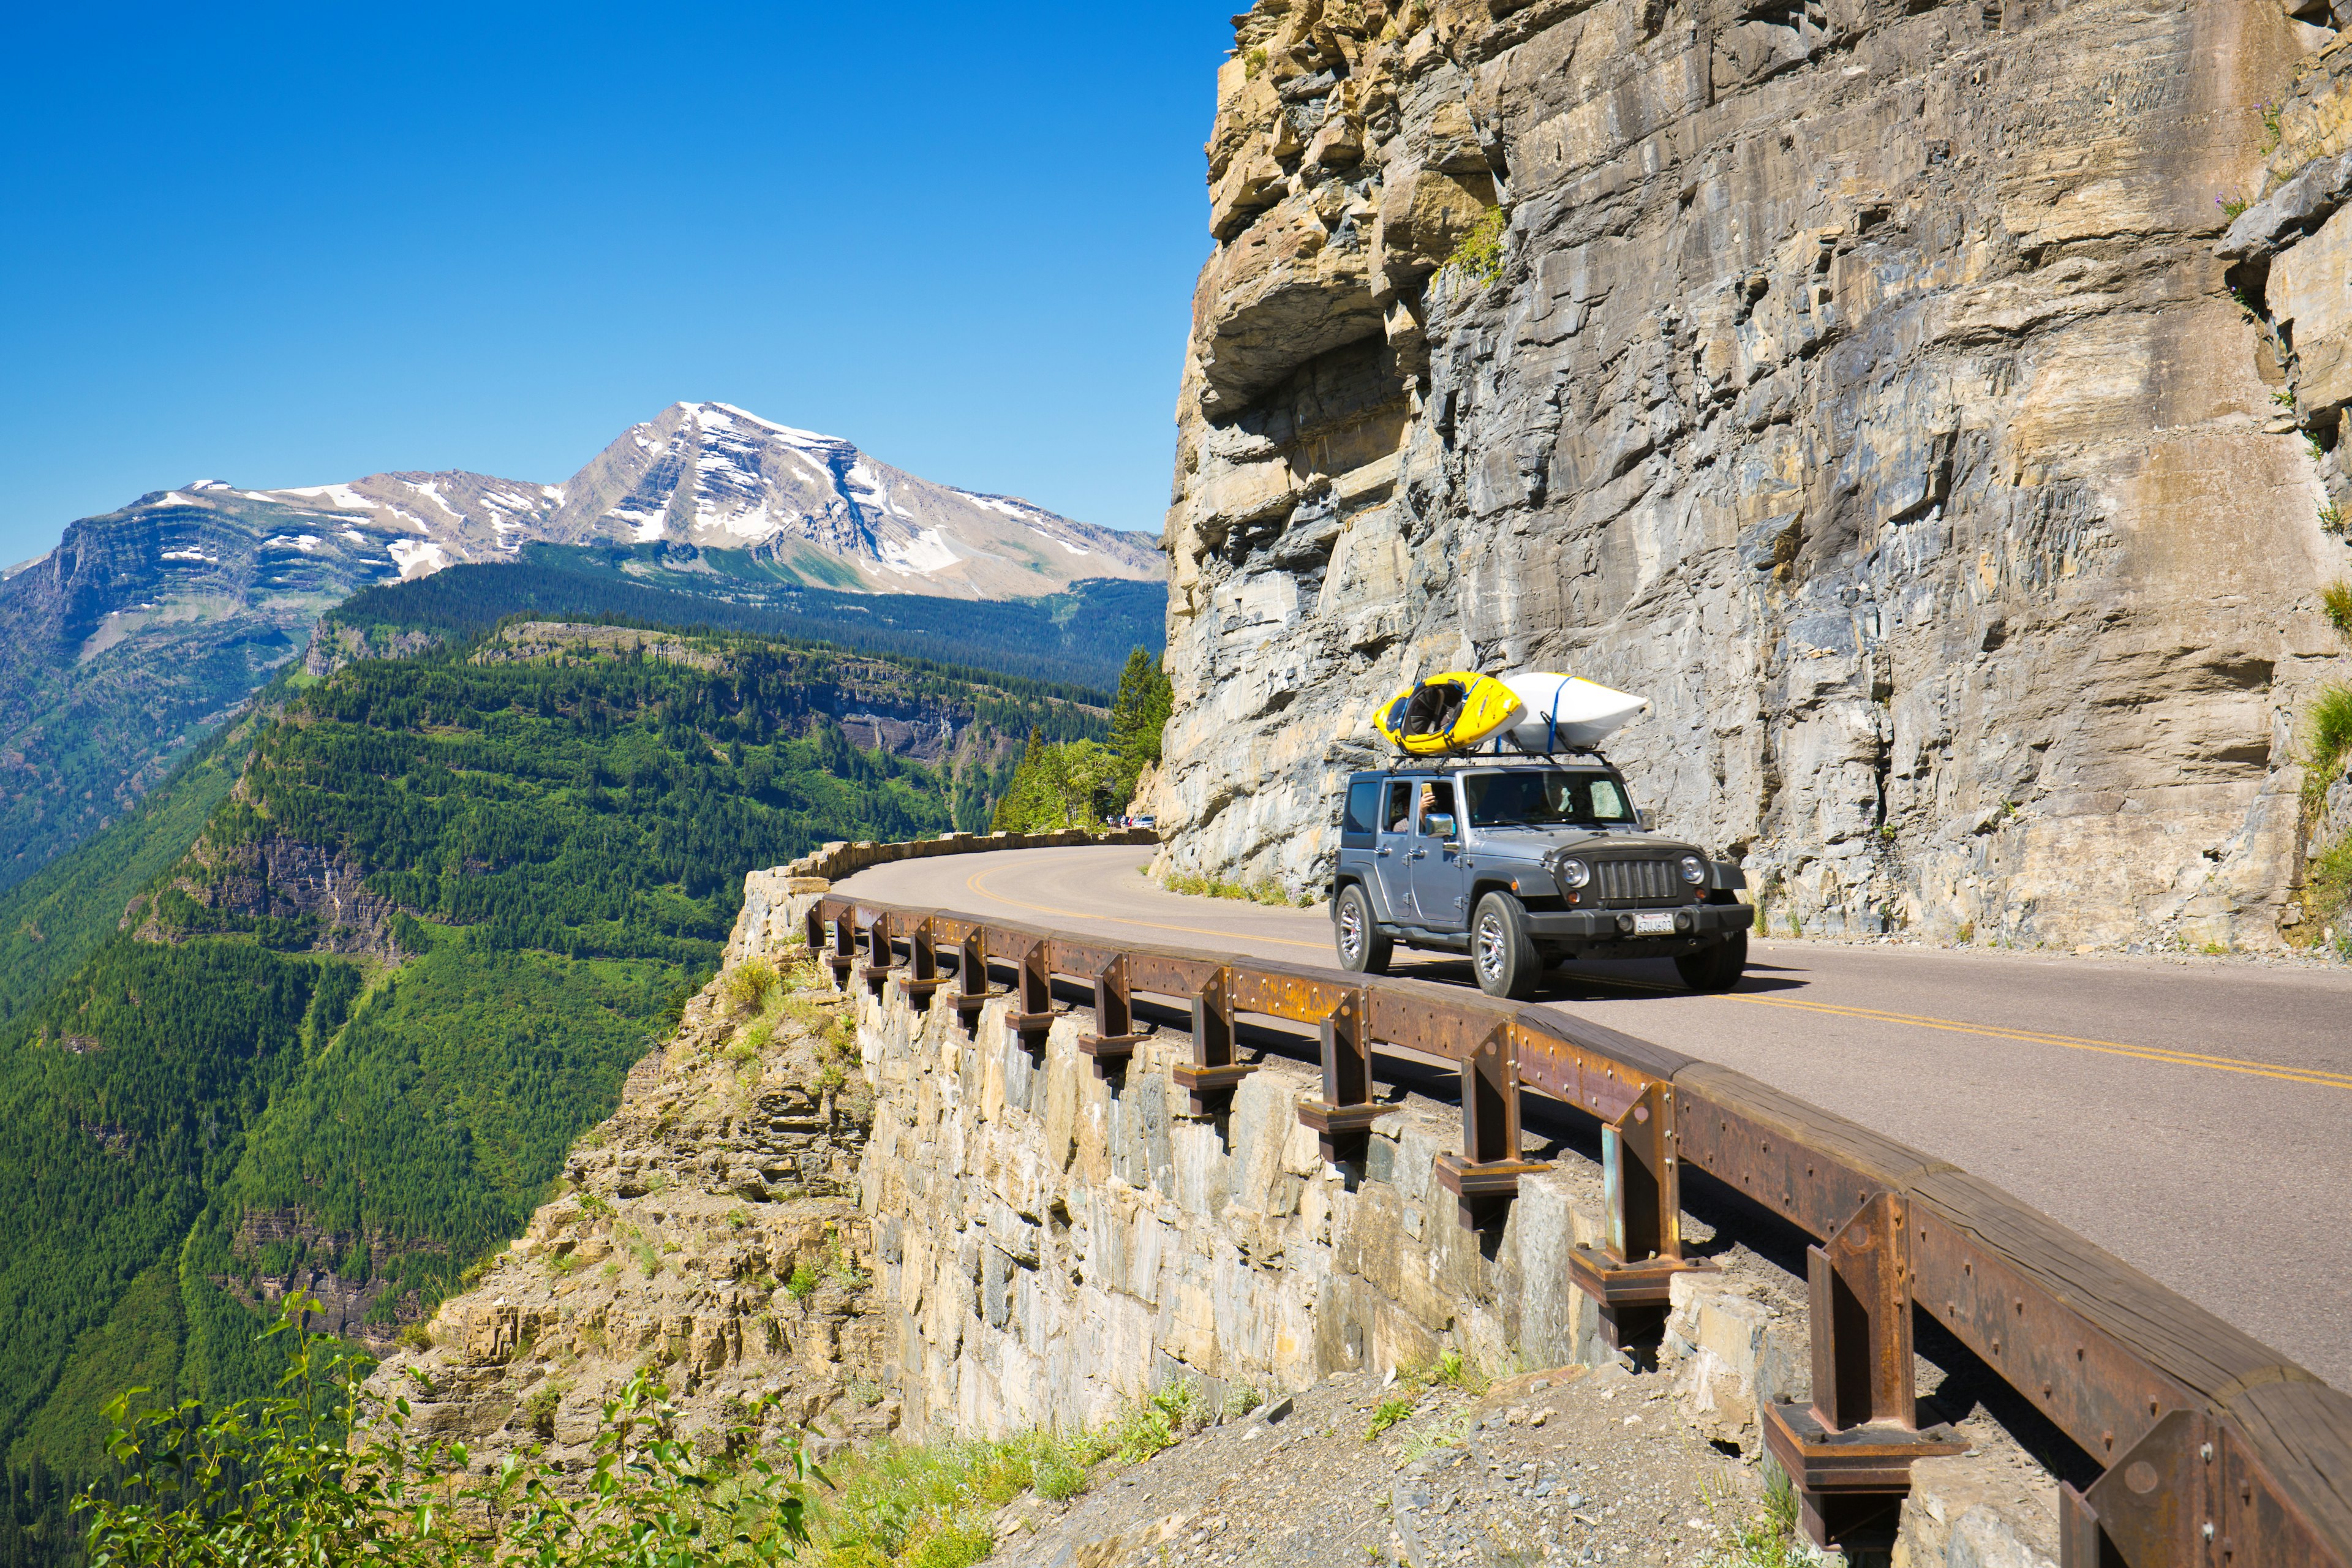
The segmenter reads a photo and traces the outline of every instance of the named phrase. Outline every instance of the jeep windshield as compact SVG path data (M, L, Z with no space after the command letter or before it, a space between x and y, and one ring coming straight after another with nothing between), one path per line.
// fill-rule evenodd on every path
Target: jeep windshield
M1636 818L1621 784L1611 775L1597 772L1527 770L1472 774L1465 782L1470 824L1479 827L1580 826L1600 827L1635 826Z

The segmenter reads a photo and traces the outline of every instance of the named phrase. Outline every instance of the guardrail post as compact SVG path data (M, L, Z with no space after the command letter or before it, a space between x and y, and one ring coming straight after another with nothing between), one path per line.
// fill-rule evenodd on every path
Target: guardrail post
M1235 1054L1235 1012L1234 974L1230 968L1222 967L1213 972L1192 1002L1192 1061L1174 1065L1171 1075L1175 1082L1188 1091L1190 1115L1211 1116L1229 1103L1232 1092L1256 1067L1238 1064Z
M885 911L877 914L867 929L867 962L860 973L873 996L879 998L885 990L895 959L891 931L891 913Z
M803 915L803 942L806 951L813 956L821 952L826 944L827 924L823 914L823 900L811 902Z
M908 967L899 977L900 989L919 1010L928 1011L933 995L949 983L940 976L937 959L935 924L933 919L926 917L916 921L909 934L909 952Z
M1371 1056L1366 992L1359 990L1348 992L1335 1009L1322 1019L1319 1026L1324 1098L1301 1102L1297 1110L1300 1122L1317 1131L1322 1160L1332 1164L1354 1163L1364 1159L1370 1126L1380 1117L1396 1112L1401 1107L1371 1103Z
M1081 1035L1077 1043L1080 1051L1093 1059L1097 1078L1108 1078L1122 1070L1143 1035L1134 1031L1126 960L1122 953L1097 974L1094 984L1096 1031Z
M1043 1052L1054 1017L1046 942L1032 942L1022 957L1017 985L1017 1008L1007 1016L1007 1026L1022 1048L1034 1054Z
M835 988L846 992L849 973L856 962L856 934L854 905L845 905L837 911L833 921L833 940L828 963Z
M1477 1230L1491 1223L1517 1194L1521 1176L1549 1169L1549 1164L1518 1160L1521 1126L1516 1037L1507 1024L1496 1027L1461 1058L1460 1076L1465 1152L1439 1155L1433 1164L1437 1181L1457 1197L1457 1217L1464 1229Z
M1809 1314L1812 1348L1812 1405L1770 1405L1760 1411L1765 1446L1787 1473L1800 1500L1800 1524L1815 1545L1874 1550L1891 1545L1909 1484L1910 1465L1918 1458L1966 1450L1948 1427L1916 1430L1910 1285L1912 1272L1905 1200L1899 1193L1881 1191L1867 1201L1831 1236L1826 1246L1808 1247Z
M980 1016L990 994L984 928L974 928L965 935L960 946L955 1007L968 1037L976 1037Z
M2252 1556L2256 1543L2220 1538L2215 1522L2222 1517L2219 1432L2204 1414L2186 1408L2170 1411L2084 1492L2062 1481L2060 1508L2061 1568L2160 1568L2172 1564L2230 1562L2233 1556Z
M1662 1331L1670 1303L1671 1279L1677 1273L1713 1268L1713 1265L1684 1258L1681 1231L1675 1091L1669 1082L1653 1081L1613 1122L1602 1125L1602 1173L1608 1235L1604 1246L1573 1247L1570 1259L1571 1282L1596 1300L1604 1342L1621 1351Z

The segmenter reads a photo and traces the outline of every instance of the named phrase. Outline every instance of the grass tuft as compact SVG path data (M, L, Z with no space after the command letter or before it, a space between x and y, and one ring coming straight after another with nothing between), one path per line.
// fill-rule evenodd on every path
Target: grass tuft
M1799 1539L1797 1500L1783 1471L1772 1466L1761 1512L1736 1526L1732 1545L1709 1555L1706 1568L1800 1568L1816 1559Z
M2321 600L2324 616L2341 637L2352 641L2352 581L2339 579L2322 589Z
M1311 892L1295 897L1271 880L1245 884L1219 877L1173 871L1166 876L1163 885L1167 890L1180 894L1241 900L1278 907L1310 907L1316 900Z

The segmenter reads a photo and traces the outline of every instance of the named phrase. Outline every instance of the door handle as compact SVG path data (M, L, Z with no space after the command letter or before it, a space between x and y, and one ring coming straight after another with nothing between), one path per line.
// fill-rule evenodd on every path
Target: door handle
M1391 854L1391 849L1385 846L1376 849L1376 858L1388 858Z
M1426 849L1415 849L1407 856L1407 859L1417 861L1425 858L1427 853Z

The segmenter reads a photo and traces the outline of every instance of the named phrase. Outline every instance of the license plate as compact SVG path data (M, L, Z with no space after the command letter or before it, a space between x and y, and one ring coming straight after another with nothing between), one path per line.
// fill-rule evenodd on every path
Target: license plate
M1673 911L1643 911L1635 913L1634 931L1637 935L1672 934L1675 930L1675 917Z

